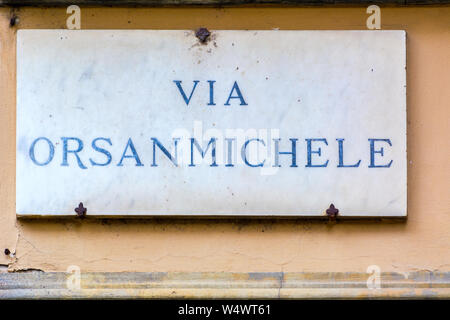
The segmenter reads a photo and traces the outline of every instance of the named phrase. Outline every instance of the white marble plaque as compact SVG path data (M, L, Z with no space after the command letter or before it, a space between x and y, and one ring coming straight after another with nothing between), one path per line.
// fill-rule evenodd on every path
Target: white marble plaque
M407 208L405 31L213 31L207 44L201 44L192 31L118 30L19 30L17 36L17 98L16 209L19 216L59 216L76 215L74 209L82 202L89 216L231 216L323 216L332 203L341 216L381 217L406 216Z

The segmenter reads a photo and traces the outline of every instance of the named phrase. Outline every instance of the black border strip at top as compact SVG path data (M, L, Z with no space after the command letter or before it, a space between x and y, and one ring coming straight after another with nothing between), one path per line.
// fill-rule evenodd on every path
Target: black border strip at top
M154 7L161 6L181 6L186 5L225 6L238 5L261 4L297 5L298 6L340 6L338 5L364 6L372 4L383 5L395 5L399 6L420 5L450 5L450 0L360 0L0 0L0 6L60 6L77 5L100 6L150 6Z

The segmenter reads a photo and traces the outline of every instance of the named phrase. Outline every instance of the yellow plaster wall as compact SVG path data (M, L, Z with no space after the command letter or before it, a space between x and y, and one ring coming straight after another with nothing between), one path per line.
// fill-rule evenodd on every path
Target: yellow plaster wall
M15 220L15 36L18 28L65 28L67 15L64 8L20 8L13 11L19 18L18 26L10 27L9 22L12 12L9 8L0 8L0 262L3 266L2 270L41 269L47 271L65 271L69 265L77 265L84 271L224 271L247 272L265 271L344 272L365 272L368 265L376 264L384 271L407 272L421 270L450 271L450 7L381 8L382 29L403 29L407 30L408 178L408 221L348 221L330 225L325 222L298 220L250 220L160 219L138 220ZM365 29L365 8L244 7L220 9L210 8L82 8L82 29L193 29L203 26L212 29ZM3 255L4 247L16 253L14 258ZM80 187L89 181L80 181Z

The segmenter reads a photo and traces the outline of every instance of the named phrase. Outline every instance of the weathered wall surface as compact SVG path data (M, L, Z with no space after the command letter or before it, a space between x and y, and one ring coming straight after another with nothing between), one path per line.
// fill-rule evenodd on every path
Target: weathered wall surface
M236 220L175 219L131 220L15 220L15 36L17 28L65 28L67 15L64 8L21 8L13 11L19 18L18 25L10 27L11 8L0 9L0 181L0 262L5 270L41 269L47 271L65 271L69 265L78 265L82 271L218 271L251 272L281 271L288 272L365 272L368 265L376 264L384 271L409 272L421 270L450 271L450 88L450 7L443 7L381 8L382 29L403 29L407 30L408 154L408 219L404 221L341 221L332 225L322 221L288 220ZM366 8L279 8L275 7L255 8L82 8L82 29L193 29L203 26L214 29L366 29ZM2 254L5 248L16 253L14 257ZM79 181L80 188L90 181Z

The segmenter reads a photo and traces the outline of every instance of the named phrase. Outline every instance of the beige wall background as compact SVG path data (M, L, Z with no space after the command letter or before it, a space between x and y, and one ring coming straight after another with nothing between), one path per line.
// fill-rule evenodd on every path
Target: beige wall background
M241 219L158 219L136 220L16 220L15 213L15 46L17 28L65 28L67 16L65 8L0 8L0 270L5 272L32 269L48 271L65 271L69 265L78 265L82 271L149 271L312 272L365 272L369 265L378 265L382 272L450 271L450 6L440 7L403 7L381 8L382 29L403 29L407 31L408 179L408 219L403 221L387 220L339 221L333 224L322 221L294 219L285 220ZM344 8L243 7L229 8L81 8L81 29L194 29L204 26L211 29L366 29L367 14L364 7ZM18 25L10 27L11 14L19 16ZM5 248L16 254L12 257L2 254Z

